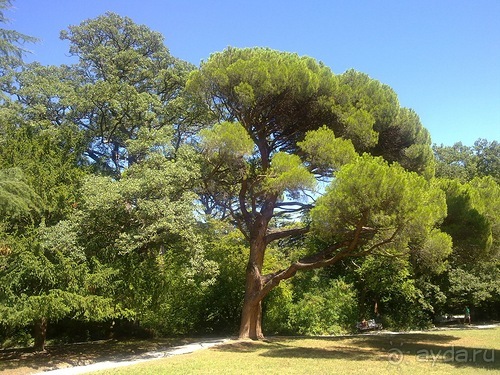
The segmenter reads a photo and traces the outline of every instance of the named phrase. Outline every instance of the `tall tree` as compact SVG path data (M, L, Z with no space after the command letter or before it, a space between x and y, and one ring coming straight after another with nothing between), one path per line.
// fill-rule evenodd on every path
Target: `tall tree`
M34 114L41 109L7 102L0 110L1 116L0 127L0 166L6 169L0 170L0 210L2 214L1 246L3 250L0 259L0 306L2 324L8 327L20 327L35 325L35 349L44 350L47 323L66 317L89 320L99 320L115 316L118 311L107 297L93 292L89 285L101 278L95 270L90 270L82 249L77 245L68 225L63 221L73 210L78 196L77 189L84 173L78 165L79 158L73 140L73 133L63 126L57 127Z
M140 139L129 145L132 150L140 149L147 154L145 158L129 167L118 180L105 176L91 176L83 183L82 198L73 218L78 235L78 241L84 249L87 257L111 268L116 272L113 280L117 285L112 294L114 300L133 312L133 320L162 332L185 333L195 322L194 303L212 282L217 272L216 264L206 259L201 239L197 234L194 205L195 199L193 188L199 172L196 154L185 147L178 150L176 159L172 159L163 145L167 142L160 136L154 138L159 144Z
M10 235L2 238L1 245L4 250L0 259L0 322L7 327L23 327L32 325L34 329L34 346L36 350L44 350L48 324L66 318L88 321L101 321L122 315L125 311L105 293L110 287L108 280L111 270L103 268L91 271L82 247L76 245L76 238L69 222L60 222L51 228L43 225L27 230L23 236Z
M342 103L342 88L330 69L311 58L262 48L246 49L228 48L222 52L214 54L190 77L188 88L199 96L216 115L218 122L212 129L202 132L202 148L208 162L206 186L216 186L212 191L219 192L212 200L230 213L235 223L249 242L250 252L246 272L245 295L239 337L259 338L263 336L261 323L263 298L282 280L292 276L300 269L309 269L332 264L346 256L365 254L391 243L399 243L402 233L406 235L413 218L407 198L382 197L384 193L376 184L378 172L383 176L394 170L397 175L391 176L387 191L398 190L409 194L405 187L411 186L423 196L411 195L415 203L428 204L437 211L428 217L439 221L443 205L441 200L424 192L428 187L416 177L405 177L406 172L395 164L393 168L365 158L358 159L352 142L341 137L353 139L357 150L371 149L376 146L377 132L373 127L374 121L365 121L369 110ZM310 229L309 225L292 222L276 225L276 220L291 214L305 214L312 206L303 192L314 191L316 179L328 178L344 164L350 165L351 176L365 176L361 179L353 179L359 186L350 188L343 193L354 199L349 206L343 205L341 200L333 202L338 206L337 230L328 229L328 233L337 234L318 253L292 265L289 269L264 275L263 266L267 246L274 241L307 233ZM392 222L372 222L387 203L393 211L401 214L399 224ZM313 218L318 222L329 222L317 214ZM422 210L410 205L416 215L423 214ZM336 176L335 180L348 184L347 179ZM338 182L333 192L345 186ZM347 214L353 214L352 218L339 220ZM398 229L391 232L387 223ZM327 211L323 208L318 210L326 215ZM434 221L429 221L428 227L433 227ZM411 148L409 144L403 143L404 148ZM404 215L411 215L405 222Z
M477 308L482 307L485 314L496 314L500 296L498 286L500 282L499 276L500 258L500 186L492 176L476 177L469 182L461 183L457 180L442 180L440 184L447 197L448 213L441 226L442 230L450 234L453 240L453 249L450 259L450 265L446 273L436 281L445 292L448 298L446 305L449 309L455 309L465 304L469 304Z
M436 176L441 179L440 185L447 197L448 213L440 228L453 238L453 251L449 259L449 266L446 272L432 281L447 295L447 301L441 305L445 312L459 308L466 304L483 309L482 313L494 318L500 301L498 290L499 278L499 244L500 238L498 208L500 194L499 190L500 152L498 141L489 142L485 139L478 139L473 146L465 146L460 141L451 146L433 145L436 162Z
M0 239L2 251L0 255L0 305L2 326L17 328L32 325L35 329L35 349L44 350L47 323L65 317L89 320L99 320L114 316L118 310L109 298L92 291L91 285L97 285L100 277L97 272L90 271L81 247L77 246L69 226L63 221L73 209L76 201L79 182L84 174L79 151L79 137L71 123L63 116L68 107L66 97L72 86L63 69L41 67L38 63L14 71L5 65L8 61L0 60L9 75L4 82L3 90L8 93L0 108L0 209L2 213Z
M196 113L187 111L189 105L182 93L187 76L194 66L173 57L163 43L163 37L145 26L136 24L130 19L110 12L94 19L87 20L76 26L70 26L68 30L61 32L61 38L70 41L70 54L78 57L80 61L76 68L84 79L79 89L73 117L77 125L84 130L88 140L86 155L108 173L119 175L124 168L138 161L144 155L133 153L128 149L127 141L136 139L141 129L153 131L168 126L174 134L173 141L177 149L189 134L191 126L195 123Z

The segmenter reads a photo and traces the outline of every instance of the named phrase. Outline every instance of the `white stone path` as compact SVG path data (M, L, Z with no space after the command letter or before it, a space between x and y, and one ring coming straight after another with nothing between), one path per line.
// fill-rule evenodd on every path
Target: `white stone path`
M107 369L127 366L143 362L170 357L176 355L191 353L195 351L212 347L226 343L232 339L212 339L214 340L209 340L168 348L162 351L147 352L137 357L132 357L129 359L110 361L105 361L83 366L78 366L47 371L38 373L33 375L44 375L48 374L53 375L72 375ZM499 327L500 324L483 325L474 325L454 328L448 327L444 327L438 330L448 330L469 328L482 329ZM399 334L425 332L423 331L397 332L384 331L378 331L371 334Z
M162 351L149 352L141 354L138 358L133 358L126 360L105 361L83 366L78 366L46 371L35 374L36 375L44 375L48 374L53 375L68 375L81 374L89 372L107 369L127 366L153 360L170 357L172 356L191 353L195 351L208 348L228 342L230 339L213 339L215 340L210 340L178 346L166 349Z

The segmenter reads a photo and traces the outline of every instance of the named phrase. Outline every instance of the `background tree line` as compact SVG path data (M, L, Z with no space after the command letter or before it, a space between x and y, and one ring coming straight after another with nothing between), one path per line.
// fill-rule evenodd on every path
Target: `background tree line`
M478 140L474 145L432 146L430 136L413 110L401 107L393 89L353 69L337 75L315 59L265 48L230 48L213 54L198 68L171 55L161 35L120 15L109 13L61 31L78 63L70 66L44 66L38 63L23 64L20 43L31 38L3 29L0 50L1 75L0 138L0 333L5 346L32 342L42 350L47 337L59 340L82 340L124 334L164 335L225 333L260 339L266 333L330 334L350 331L360 318L378 318L387 326L397 329L429 326L441 313L459 311L468 303L477 318L497 318L500 302L499 254L500 210L500 149L497 141ZM11 4L3 0L3 10Z

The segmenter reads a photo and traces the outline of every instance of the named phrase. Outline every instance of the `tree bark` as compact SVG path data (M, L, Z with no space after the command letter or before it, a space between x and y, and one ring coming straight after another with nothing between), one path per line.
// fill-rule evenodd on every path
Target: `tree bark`
M242 311L242 316L239 337L241 339L248 339L257 340L265 338L262 331L262 306L261 301L248 301L245 299Z
M47 329L47 318L43 317L38 319L34 322L34 350L37 351L43 351L45 350L45 346Z
M250 254L246 272L245 296L242 311L240 330L239 334L239 338L244 339L250 338L255 340L264 338L262 330L262 301L263 297L261 293L263 286L262 270L265 251L267 246L266 239L268 220L261 218L255 221L252 229L250 233Z

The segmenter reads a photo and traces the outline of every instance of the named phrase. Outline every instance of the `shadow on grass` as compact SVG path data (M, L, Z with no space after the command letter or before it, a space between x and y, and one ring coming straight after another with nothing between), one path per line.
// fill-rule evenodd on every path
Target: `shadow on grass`
M338 359L348 361L384 361L395 365L400 364L404 361L420 362L434 364L442 363L458 367L465 367L487 369L500 369L500 352L490 348L479 348L463 346L457 346L452 343L459 338L448 334L425 334L413 333L397 335L380 333L376 335L366 335L335 337L277 337L264 341L241 341L219 346L215 350L243 353L260 352L258 355L265 357L286 358Z
M194 341L193 339L165 339L163 340L130 340L126 341L108 340L88 343L47 346L45 351L41 352L36 352L29 348L17 349L8 349L0 350L0 373L5 371L23 368L41 371L77 366L82 366L102 361L128 361L135 358L145 358L148 352L161 351L171 347L183 344L187 344ZM19 372L20 373L29 373L29 371Z

